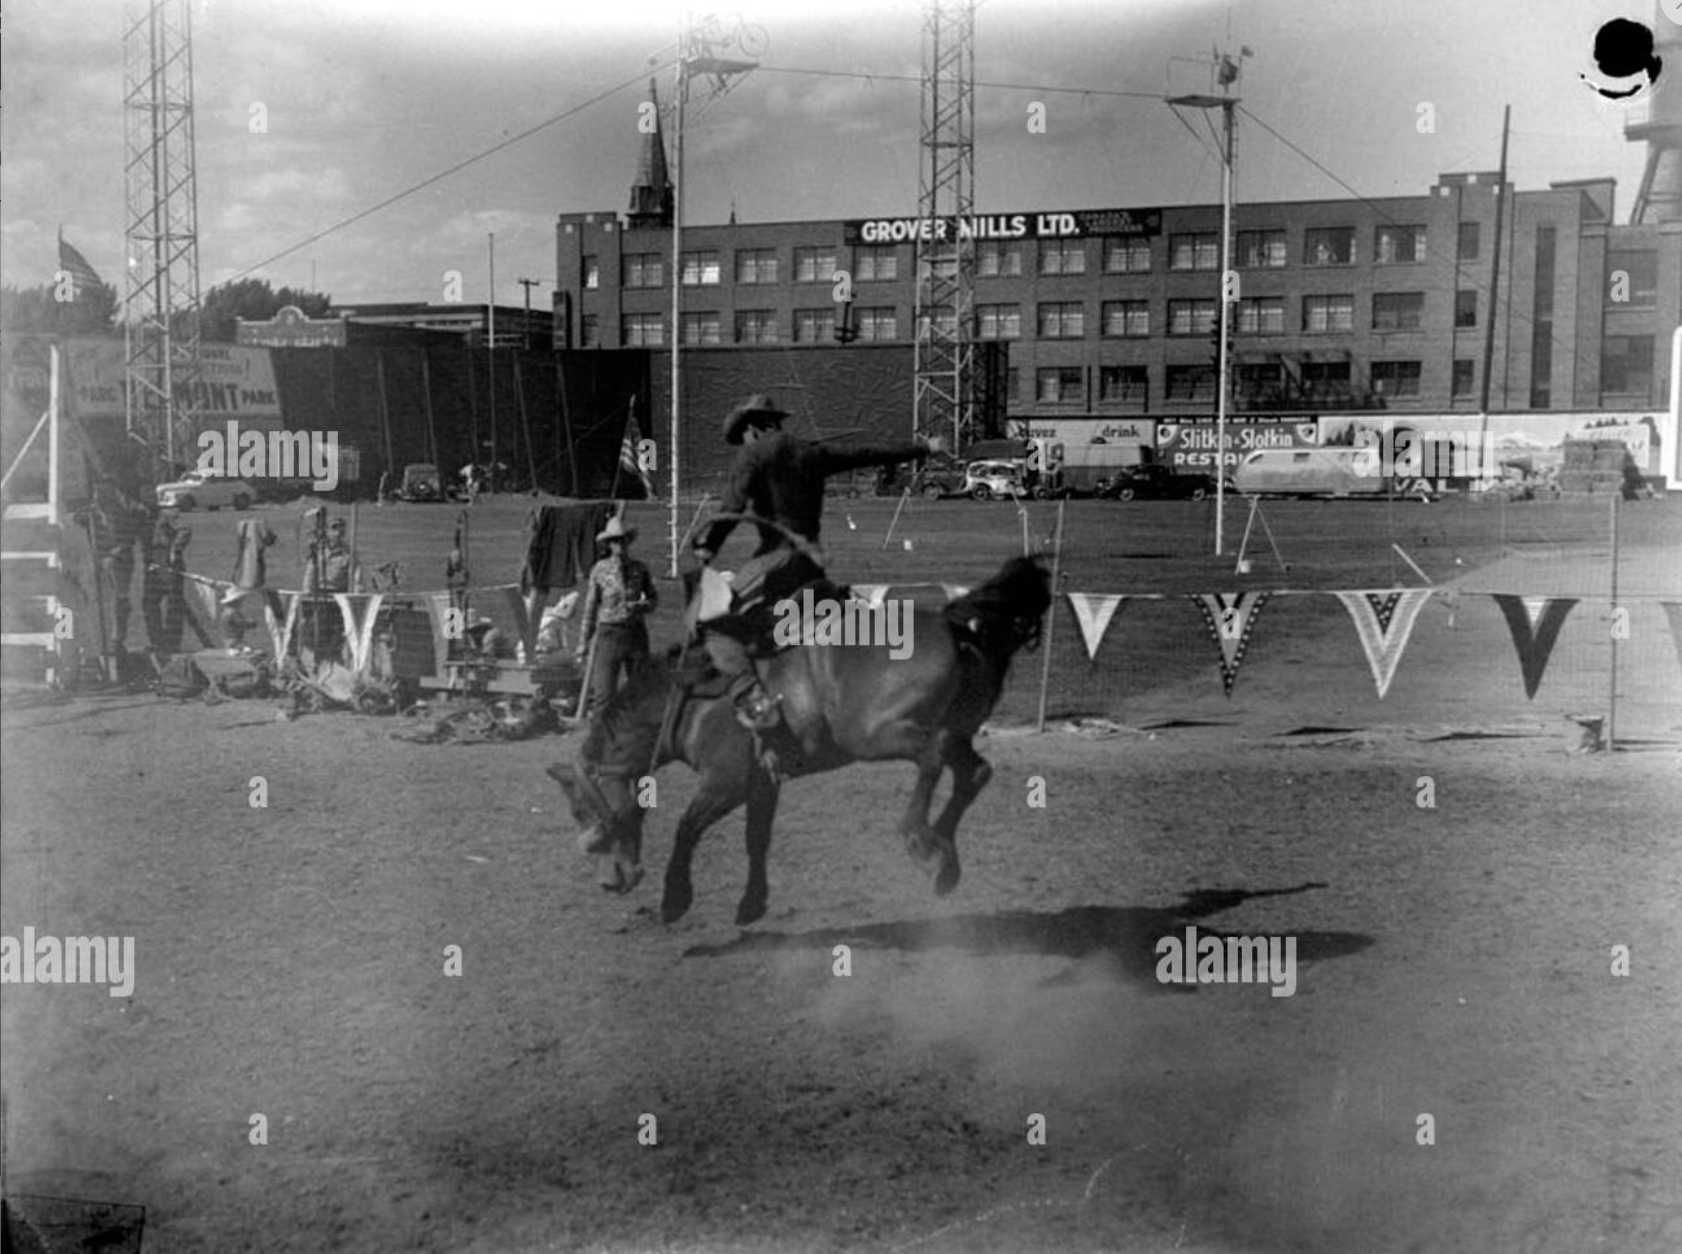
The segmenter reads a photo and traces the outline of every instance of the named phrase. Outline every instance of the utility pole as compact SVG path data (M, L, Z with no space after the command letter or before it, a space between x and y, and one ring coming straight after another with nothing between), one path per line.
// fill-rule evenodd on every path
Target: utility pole
M488 480L489 490L494 493L497 489L497 403L495 373L495 270L494 231L488 234L489 290L489 301L487 307L487 372L489 387L490 457Z
M1218 302L1217 408L1215 556L1222 556L1224 546L1224 487L1226 475L1226 431L1229 391L1229 323L1231 303L1238 298L1238 278L1231 265L1232 232L1231 228L1235 150L1235 109L1240 100L1230 92L1239 75L1238 63L1224 52L1217 59L1217 73L1222 95L1196 94L1168 97L1168 105L1207 109L1221 108L1223 116L1221 263ZM1245 46L1240 51L1240 57L1251 55Z
M1499 284L1507 174L1508 145L1511 107L1507 105L1504 109L1500 162L1496 188L1496 212L1494 242L1491 263L1491 276L1483 355L1480 394L1480 450L1488 447L1489 406L1497 304L1497 293Z
M542 280L520 278L515 281L524 288L524 320L522 326L522 347L529 351L530 347L530 296L531 288L542 284Z

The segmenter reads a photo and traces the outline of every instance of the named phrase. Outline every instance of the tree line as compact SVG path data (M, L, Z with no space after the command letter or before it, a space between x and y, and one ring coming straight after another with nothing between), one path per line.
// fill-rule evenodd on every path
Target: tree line
M122 333L122 308L116 290L111 284L85 285L79 288L73 301L59 300L57 285L51 283L22 288L8 283L0 288L0 331L94 336ZM237 320L268 320L287 305L297 306L308 318L326 317L332 300L327 294L289 287L274 288L263 279L246 278L213 287L202 295L200 309L200 335L203 342L235 343Z

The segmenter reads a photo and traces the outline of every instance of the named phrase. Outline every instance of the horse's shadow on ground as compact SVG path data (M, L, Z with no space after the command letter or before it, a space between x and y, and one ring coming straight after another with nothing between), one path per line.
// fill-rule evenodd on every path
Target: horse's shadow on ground
M912 954L945 948L977 956L1025 955L1064 958L1076 963L1095 958L1109 961L1126 977L1162 991L1196 991L1197 984L1159 982L1157 942L1165 936L1184 940L1186 927L1197 924L1198 938L1242 935L1295 937L1297 962L1323 961L1355 954L1374 944L1372 937L1359 933L1279 928L1269 932L1223 932L1200 922L1256 898L1293 895L1327 887L1324 883L1308 882L1295 887L1263 890L1206 889L1189 892L1180 903L1168 908L1081 906L1046 912L1019 910L816 929L804 932L744 931L728 943L695 945L684 951L684 958L714 958L754 952L809 949L828 951L841 944L864 949L895 949ZM1079 976L1072 968L1043 981L1047 987L1073 982Z

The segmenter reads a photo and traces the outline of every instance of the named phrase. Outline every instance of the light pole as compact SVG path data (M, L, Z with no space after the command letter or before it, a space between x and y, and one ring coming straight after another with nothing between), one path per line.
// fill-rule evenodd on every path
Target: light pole
M672 227L670 385L671 422L670 471L670 578L678 578L679 546L679 506L681 410L681 384L680 361L682 343L681 318L683 189L685 109L691 72L712 73L722 83L725 75L746 73L757 67L759 62L730 60L710 56L711 28L699 38L690 30L687 18L681 18L675 78L676 83ZM694 50L696 42L709 48L703 55Z
M1237 280L1231 266L1231 225L1234 166L1234 110L1240 99L1229 94L1231 85L1238 77L1237 64L1224 54L1220 57L1219 80L1224 92L1220 95L1198 94L1169 97L1167 103L1173 106L1222 109L1223 118L1222 189L1221 268L1218 303L1218 345L1217 366L1218 382L1216 460L1216 505L1215 556L1222 556L1224 546L1224 500L1226 433L1229 387L1228 345L1230 304L1237 294ZM1249 55L1246 47L1239 55Z

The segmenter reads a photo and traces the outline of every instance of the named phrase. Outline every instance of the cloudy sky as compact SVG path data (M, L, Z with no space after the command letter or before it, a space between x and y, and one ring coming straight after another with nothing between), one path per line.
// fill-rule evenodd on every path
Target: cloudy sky
M193 0L201 275L205 287L251 271L277 284L312 285L341 301L440 300L446 271L462 271L465 300L486 299L486 233L496 232L497 299L520 303L519 277L553 281L556 212L625 209L651 63L667 98L680 6L668 1L477 0ZM1217 202L1220 164L1204 118L1179 119L1161 97L1211 87L1207 59L1216 44L1246 45L1239 135L1238 200L1346 197L1424 193L1439 172L1497 167L1502 104L1513 105L1510 170L1520 189L1606 174L1618 178L1618 219L1625 220L1640 177L1642 149L1622 140L1623 110L1585 88L1595 31L1608 17L1629 16L1682 35L1645 0L1411 0L1084 0L981 0L976 19L977 80L976 115L977 206L982 212ZM744 0L741 12L717 10L728 27L744 19L762 67L721 98L691 107L686 221L747 221L915 213L921 8L917 0L876 0L850 5ZM59 224L105 278L116 282L124 264L122 1L14 0L6 5L0 121L0 276L23 285L50 279ZM338 225L534 127L535 133L347 225ZM1682 91L1682 47L1660 87ZM1045 105L1046 133L1028 132L1029 107Z

